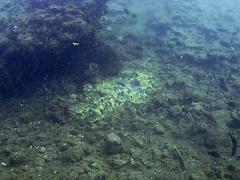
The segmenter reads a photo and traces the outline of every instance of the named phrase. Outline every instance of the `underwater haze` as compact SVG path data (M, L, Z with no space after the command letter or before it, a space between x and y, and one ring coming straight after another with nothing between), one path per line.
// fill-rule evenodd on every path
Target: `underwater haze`
M240 179L240 34L240 0L99 0L0 0L0 180L7 180L53 180L149 180L236 180Z

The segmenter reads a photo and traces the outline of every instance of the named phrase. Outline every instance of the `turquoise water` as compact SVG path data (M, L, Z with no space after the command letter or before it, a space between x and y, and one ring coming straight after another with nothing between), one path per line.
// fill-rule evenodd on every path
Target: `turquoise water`
M143 0L139 1L127 0L71 0L67 1L45 0L0 1L0 175L1 179L124 179L128 180L163 179L169 180L182 179L204 180L211 179L226 179L235 180L240 179L239 147L240 111L240 69L239 54L240 50L239 1L235 0L224 1L206 0Z

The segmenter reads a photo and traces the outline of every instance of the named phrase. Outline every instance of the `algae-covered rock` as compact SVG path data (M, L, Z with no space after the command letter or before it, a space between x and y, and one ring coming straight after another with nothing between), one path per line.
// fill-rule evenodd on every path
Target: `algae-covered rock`
M21 165L27 162L27 156L25 154L21 153L15 153L11 154L9 162L10 166L14 166Z
M84 151L80 148L69 148L69 149L63 152L60 158L64 163L72 163L80 161L85 155Z
M166 132L165 131L164 127L160 124L156 124L154 127L154 129L153 129L156 134L158 135L162 135Z
M109 133L111 134L108 134L106 139L105 146L105 152L108 154L115 154L122 153L123 151L123 143L121 139L118 135L114 133Z
M119 169L129 164L130 164L130 158L128 156L124 155L121 155L117 154L113 156L112 156L110 161L108 162L112 165L111 166L117 169Z
M134 136L133 137L133 143L137 146L141 148L143 148L145 144L145 137L138 135Z
M107 79L94 85L90 84L86 84L83 89L84 93L79 96L78 100L71 104L70 105L70 111L72 115L82 120L86 120L92 124L101 123L108 120L114 117L118 117L124 112L125 106L133 104L142 104L146 103L151 99L148 95L151 91L154 83L154 79L151 73L147 73L131 71L123 72L123 77L121 78L113 77L115 78Z
M59 97L55 97L49 104L47 108L46 106L45 116L46 114L47 121L54 123L64 123L68 121L70 117L69 114L68 106L67 101L63 98Z
M41 168L45 165L46 160L45 159L40 157L36 157L34 161L34 165Z

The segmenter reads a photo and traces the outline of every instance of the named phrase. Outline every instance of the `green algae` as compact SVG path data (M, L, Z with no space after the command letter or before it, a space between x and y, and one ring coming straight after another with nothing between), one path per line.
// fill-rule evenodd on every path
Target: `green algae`
M143 104L149 101L149 97L148 95L150 92L154 83L153 77L149 72L148 74L141 72L131 71L130 70L121 72L121 76L110 79L103 80L99 83L93 85L89 84L85 84L83 91L83 95L78 95L81 97L78 97L79 101L74 101L74 104L70 108L72 114L78 117L83 120L87 120L91 122L103 121L109 118L117 118L120 114L124 112L124 108L126 104Z

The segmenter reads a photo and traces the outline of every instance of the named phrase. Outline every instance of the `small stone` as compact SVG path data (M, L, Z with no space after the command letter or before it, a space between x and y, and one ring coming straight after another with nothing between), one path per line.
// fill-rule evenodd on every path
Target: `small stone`
M107 137L105 146L105 150L107 153L108 154L113 154L122 153L123 151L123 147L121 138L116 134L114 133L110 133Z
M46 152L46 148L44 147L40 147L40 153L42 153Z
M2 162L1 164L2 166L6 166L8 165L4 162Z

